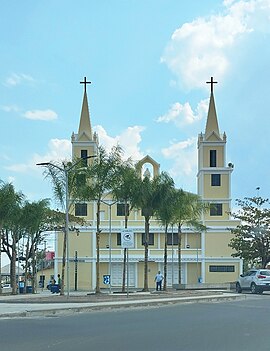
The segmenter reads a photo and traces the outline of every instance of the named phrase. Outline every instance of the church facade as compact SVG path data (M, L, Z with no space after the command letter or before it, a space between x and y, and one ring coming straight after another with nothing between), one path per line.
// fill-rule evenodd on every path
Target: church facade
M203 215L202 221L208 230L201 232L197 232L187 227L183 228L181 257L181 283L185 284L206 283L223 283L235 281L242 270L242 260L231 257L232 249L227 245L232 237L230 230L239 223L230 218L231 200L231 176L233 169L233 164L226 165L226 134L220 134L213 92L213 81L211 78L211 93L205 133L198 134L198 166L197 183L198 193L204 201L210 204L209 211ZM72 207L72 213L85 219L85 224L78 231L69 231L68 266L70 290L94 290L96 286L96 202L75 203ZM114 288L119 289L122 285L124 248L121 243L121 234L124 229L124 221L123 204L113 201L107 193L102 203L100 213L101 223L100 246L100 288ZM128 250L128 284L129 288L142 289L144 280L144 218L139 210L132 210L129 216L128 228L134 235L133 239L134 243L133 247ZM73 158L83 158L97 154L98 146L98 136L92 130L86 87L87 82L85 77L84 83L85 87L79 125L78 133L73 133L71 138ZM158 220L152 218L150 222L149 254L148 275L150 289L155 287L154 278L159 269L163 273L165 233ZM169 231L168 240L167 288L178 282L177 228L172 226ZM55 275L61 271L61 263L63 246L63 233L59 232L56 248L55 265ZM153 176L159 173L159 164L148 155L136 164L143 173L145 165L149 165ZM91 163L91 158L86 161Z

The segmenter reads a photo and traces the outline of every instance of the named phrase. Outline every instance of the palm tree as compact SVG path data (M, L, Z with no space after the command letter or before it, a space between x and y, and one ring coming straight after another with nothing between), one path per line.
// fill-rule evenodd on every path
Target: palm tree
M118 168L121 163L121 159L122 149L118 146L111 149L110 153L106 152L105 148L99 145L98 152L98 156L91 165L84 170L85 179L86 181L82 184L78 184L77 193L77 199L88 201L96 201L96 221L97 225L96 230L96 253L97 257L96 264L96 293L100 293L100 232L101 234L100 225L100 209L103 198L112 190L113 186L117 180L117 172Z
M201 198L197 195L189 192L186 192L181 189L176 191L175 205L175 209L173 217L173 223L177 224L178 232L178 283L181 284L181 248L182 230L182 226L185 224L191 227L196 228L200 230L205 230L206 228L201 222L201 217L202 213L206 211L208 205L202 202Z
M149 237L150 221L151 217L157 213L160 201L161 201L163 193L162 183L167 179L167 175L163 172L157 176L152 179L148 176L146 176L138 182L135 190L133 199L134 207L140 208L142 210L142 214L145 220L144 246L145 247L144 260L144 284L143 291L149 291L148 286L148 253Z
M132 164L130 159L119 165L117 172L117 180L113 185L112 194L114 198L118 201L122 201L124 204L125 224L125 228L129 227L128 226L128 220L129 214L133 208L133 201L134 191L137 187L136 185L139 180L137 173L135 169ZM127 250L128 249L124 248L123 266L122 287L122 292L124 292L126 283L125 281L126 273Z
M77 173L82 170L80 161L84 160L79 158L74 163L63 161L60 164L51 162L37 164L43 166L47 166L44 172L45 178L47 178L51 181L53 189L54 199L58 204L65 214L65 222L63 246L62 262L61 283L61 289L60 294L64 296L65 278L65 271L67 251L67 237L68 233L67 222L69 222L70 216L70 210L76 198L76 191ZM58 225L60 217L56 215L57 219ZM69 171L74 170L71 172Z
M168 174L160 185L160 189L161 195L156 216L161 222L164 227L164 278L163 289L166 290L167 288L167 259L168 253L167 255L168 235L168 226L172 223L175 205L175 194L176 190L174 186L174 182L172 178Z

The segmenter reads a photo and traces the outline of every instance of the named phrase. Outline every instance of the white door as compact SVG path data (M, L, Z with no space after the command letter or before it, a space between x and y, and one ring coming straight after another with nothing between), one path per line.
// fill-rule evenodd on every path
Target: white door
M167 286L172 286L172 277L173 279L173 284L178 284L178 263L173 263L173 266L172 263L168 263L167 266ZM185 278L185 264L182 263L181 266L181 282L182 284L185 283L186 279Z
M112 267L111 274L112 275L111 280L112 286L117 287L121 287L122 285L123 267L123 263L112 263ZM135 263L129 263L129 286L131 287L135 287ZM126 269L126 285L127 283L127 267Z

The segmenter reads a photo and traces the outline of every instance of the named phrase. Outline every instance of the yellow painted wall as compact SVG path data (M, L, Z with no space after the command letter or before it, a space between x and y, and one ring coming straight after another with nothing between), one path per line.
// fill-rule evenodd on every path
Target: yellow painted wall
M211 174L205 174L204 181L204 197L207 198L213 198L211 199L220 198L228 198L229 196L229 179L227 174L221 174L221 186L211 186Z
M78 236L75 232L70 231L69 234L70 258L75 256L75 252L77 249L78 253L78 256L87 257L89 257L90 253L92 253L92 240L94 235L95 237L95 233L80 232Z
M155 288L155 284L154 280L156 273L157 275L158 268L158 264L154 262L149 262L148 265L148 285L151 289ZM141 262L139 263L138 264L138 287L143 288L144 286L144 264L145 263Z
M187 280L188 284L194 284L198 282L198 279L201 275L201 263L188 263L187 266Z
M212 146L208 145L210 146L204 146L203 155L203 167L210 167L210 150L216 150L217 152L217 167L224 167L224 147L223 145L217 146Z
M210 210L209 210L205 213L204 217L206 221L210 220L215 221L219 221L226 220L230 219L230 213L229 215L230 209L229 204L227 203L223 203L222 208L222 216L210 216ZM218 200L217 203L220 203ZM226 224L229 225L229 223ZM220 225L219 223L218 225ZM214 201L213 202L214 204Z
M207 232L205 236L205 240L206 256L209 257L231 257L232 250L228 245L230 241L233 236L230 232L226 232L216 233Z
M207 283L222 283L235 282L238 277L240 273L239 270L239 264L235 263L222 263L219 261L220 262L216 262L206 263L206 265L205 278ZM235 272L209 272L209 266L211 265L231 265L235 266Z
M190 245L190 249L200 249L201 247L201 234L199 233L190 233L186 234L186 240L188 245Z

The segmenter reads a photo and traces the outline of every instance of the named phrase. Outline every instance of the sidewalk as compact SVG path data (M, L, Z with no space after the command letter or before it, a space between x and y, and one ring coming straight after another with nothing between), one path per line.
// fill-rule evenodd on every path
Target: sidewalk
M245 295L237 294L227 291L193 290L172 290L164 292L151 292L147 293L141 292L130 292L128 298L126 293L111 293L105 292L98 294L83 292L70 292L70 297L53 294L46 290L40 291L36 294L4 295L0 296L0 318L28 317L43 316L49 317L51 316L101 310L110 310L118 308L134 308L152 306L159 306L167 304L228 301L245 298Z

